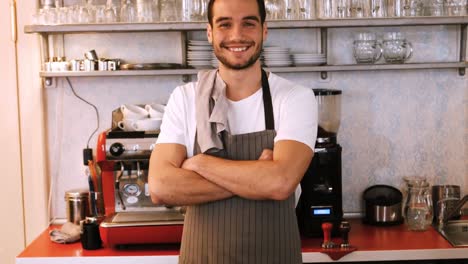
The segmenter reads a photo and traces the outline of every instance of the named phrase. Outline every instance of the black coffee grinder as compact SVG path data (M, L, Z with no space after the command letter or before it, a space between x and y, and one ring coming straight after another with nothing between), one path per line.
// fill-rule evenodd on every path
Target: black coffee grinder
M314 156L301 182L301 187L302 191L298 205L296 209L300 231L303 236L312 237L320 237L324 235L321 227L323 222L329 222L333 224L332 232L332 236L338 236L340 223L343 217L342 200L341 158L341 147L337 142L337 133L340 125L341 105L341 91L328 89L314 89L315 96L318 104L318 130Z

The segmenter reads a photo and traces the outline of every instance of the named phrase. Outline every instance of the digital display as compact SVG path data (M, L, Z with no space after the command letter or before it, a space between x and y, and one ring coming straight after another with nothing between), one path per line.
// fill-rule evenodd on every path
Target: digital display
M322 208L320 209L313 209L313 215L319 216L326 215L330 215L331 213L331 209L329 208Z

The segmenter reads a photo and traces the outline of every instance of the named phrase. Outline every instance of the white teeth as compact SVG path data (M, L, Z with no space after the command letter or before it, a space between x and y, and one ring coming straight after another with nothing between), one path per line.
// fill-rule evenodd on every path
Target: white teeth
M247 47L242 47L244 48L229 48L230 51L239 52L247 50Z

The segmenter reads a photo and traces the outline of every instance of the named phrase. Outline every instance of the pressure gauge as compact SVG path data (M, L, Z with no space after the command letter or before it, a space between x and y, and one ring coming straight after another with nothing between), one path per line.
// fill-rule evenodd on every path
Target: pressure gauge
M123 190L125 195L130 196L137 196L141 193L141 189L140 189L139 185L135 184L126 184Z

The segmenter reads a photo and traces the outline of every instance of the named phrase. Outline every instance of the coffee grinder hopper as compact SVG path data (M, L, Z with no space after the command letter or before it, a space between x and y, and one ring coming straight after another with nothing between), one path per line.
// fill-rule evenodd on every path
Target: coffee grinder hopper
M327 89L313 89L317 101L318 107L318 126L317 143L321 144L332 143L337 143L337 134L339 129L341 116L341 96L342 92L341 90Z

